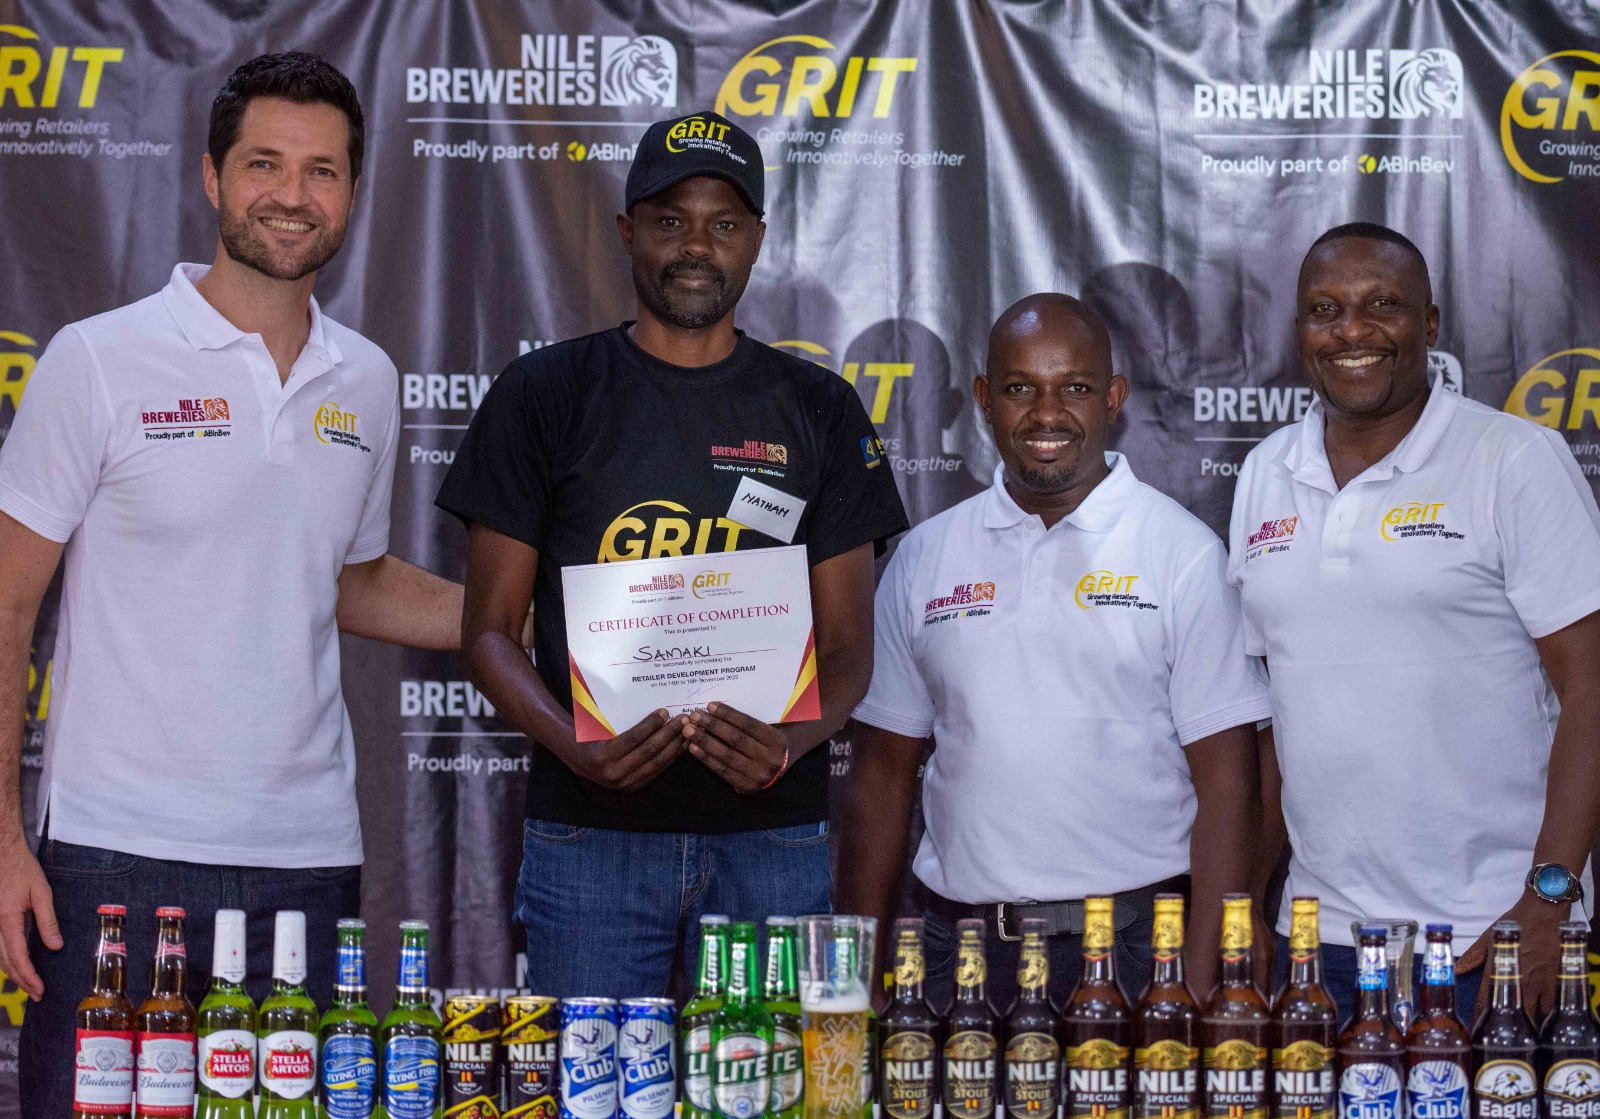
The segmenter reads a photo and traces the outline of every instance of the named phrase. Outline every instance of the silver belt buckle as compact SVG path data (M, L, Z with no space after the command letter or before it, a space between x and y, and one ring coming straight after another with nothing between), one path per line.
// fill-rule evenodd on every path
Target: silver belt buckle
M1017 942L1023 938L1019 935L1008 935L1006 928L1006 909L1010 903L996 903L996 914L997 936L1000 941L1007 942Z

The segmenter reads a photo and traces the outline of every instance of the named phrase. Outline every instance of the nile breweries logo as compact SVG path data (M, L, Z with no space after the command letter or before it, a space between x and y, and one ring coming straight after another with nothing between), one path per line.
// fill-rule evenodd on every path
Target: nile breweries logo
M1426 49L1310 49L1299 80L1258 83L1196 83L1193 87L1193 117L1239 120L1460 119L1464 116L1464 82L1461 61L1453 51L1435 47Z
M758 440L745 439L738 445L712 445L709 450L714 470L766 475L781 478L786 476L789 463L789 453L786 445Z
M957 618L971 616L987 616L992 610L983 604L991 604L995 601L996 583L987 581L955 584L950 593L929 599L925 604L924 625L947 621Z
M916 72L919 61L916 57L841 55L833 43L818 36L797 33L768 40L745 54L730 70L720 86L714 109L723 116L795 117L804 112L815 118L845 118L868 113L875 118L889 117L902 77Z
M231 435L231 415L228 403L224 397L209 398L178 398L173 408L158 408L140 411L140 419L146 441L172 441L211 437L225 437Z
M1245 558L1247 562L1263 555L1287 551L1294 536L1298 521L1297 515L1265 521L1247 537L1246 553Z
M744 527L724 517L695 517L686 506L668 500L656 499L636 504L614 518L603 533L596 562L617 562L646 558L737 551L739 534Z
M1600 178L1600 53L1591 50L1569 49L1553 52L1532 63L1511 82L1501 105L1500 134L1502 149L1510 166L1522 177L1536 183L1551 184L1570 178Z
M532 33L519 36L518 66L503 68L447 67L408 67L406 71L406 99L408 103L531 106L648 106L670 108L677 106L678 57L674 43L658 35L607 36Z

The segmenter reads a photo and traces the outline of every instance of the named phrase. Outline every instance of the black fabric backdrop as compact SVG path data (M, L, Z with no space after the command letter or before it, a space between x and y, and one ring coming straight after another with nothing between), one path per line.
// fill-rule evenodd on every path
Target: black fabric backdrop
M1600 474L1600 227L1600 12L1578 0L1501 6L1464 0L1001 3L683 0L566 1L168 0L127 4L0 1L0 439L38 354L60 326L160 289L175 261L212 258L216 220L199 187L207 108L222 79L248 56L298 46L325 53L360 89L368 118L367 167L348 241L317 287L325 309L383 346L402 372L404 425L394 500L393 551L444 575L461 576L464 534L431 506L446 465L488 381L519 351L614 324L630 314L632 293L613 223L633 146L650 120L714 106L756 134L768 159L769 236L738 321L756 337L809 356L853 381L884 437L907 505L918 521L984 488L996 460L968 396L992 317L1021 295L1046 288L1082 294L1107 314L1133 395L1114 436L1139 473L1222 530L1237 467L1252 444L1310 402L1292 354L1291 298L1297 262L1318 232L1347 219L1383 220L1412 236L1428 257L1444 322L1435 361L1461 392L1563 429L1587 475ZM519 937L509 918L527 750L464 680L456 659L346 641L344 681L357 735L376 999L386 1006L402 916L429 919L440 988L513 989L520 983ZM53 643L54 593L39 626L24 749L25 808L31 818ZM8 980L0 994L0 1060L13 1059L22 999ZM844 740L833 745L836 776L849 764ZM7 1073L0 1115L15 1107Z

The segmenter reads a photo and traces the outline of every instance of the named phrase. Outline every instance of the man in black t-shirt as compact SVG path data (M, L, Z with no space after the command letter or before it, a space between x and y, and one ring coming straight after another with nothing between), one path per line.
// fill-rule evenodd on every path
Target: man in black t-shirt
M690 962L698 955L698 916L715 911L740 920L827 910L826 751L816 749L844 724L871 679L874 553L908 524L881 446L851 385L827 370L762 345L734 329L733 315L764 237L762 153L750 136L715 113L702 113L652 126L638 146L617 228L633 263L637 321L521 356L496 380L463 441L437 502L470 526L462 656L475 684L534 744L516 909L528 935L528 985L542 994L622 997L664 995L679 942ZM771 727L720 703L674 718L660 710L608 742L575 742L561 578L562 566L777 546L784 543L728 518L736 489L748 477L805 502L793 541L808 550L822 719ZM517 642L531 600L534 607L535 669Z

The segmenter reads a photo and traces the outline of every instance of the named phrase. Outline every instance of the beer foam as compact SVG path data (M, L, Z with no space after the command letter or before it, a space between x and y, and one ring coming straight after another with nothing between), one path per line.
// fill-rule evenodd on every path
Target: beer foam
M807 1012L840 1014L849 1013L863 1013L869 1010L869 999L865 991L855 991L847 994L821 997L807 997L807 993L802 986L801 1001L802 1010Z

